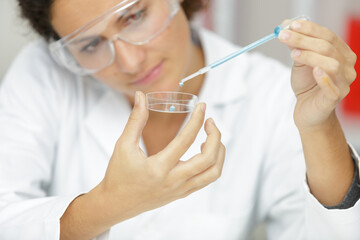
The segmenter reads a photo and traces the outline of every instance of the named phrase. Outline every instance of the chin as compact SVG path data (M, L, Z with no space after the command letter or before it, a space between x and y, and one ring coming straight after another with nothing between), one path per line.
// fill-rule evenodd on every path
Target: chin
M177 92L181 90L178 84L174 84L174 85L166 87L159 88L157 91L162 91L173 92Z
M150 86L147 90L146 88L146 92L152 92L169 91L179 91L179 87L178 82L169 82L165 81L172 78L164 78L164 80L162 81L160 81L152 86Z

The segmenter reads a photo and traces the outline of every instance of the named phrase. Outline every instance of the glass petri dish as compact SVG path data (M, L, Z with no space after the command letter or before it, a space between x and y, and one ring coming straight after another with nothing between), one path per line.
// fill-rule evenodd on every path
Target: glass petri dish
M168 113L187 113L192 112L195 108L199 98L195 95L190 94L181 92L151 92L146 94L147 108L152 111Z

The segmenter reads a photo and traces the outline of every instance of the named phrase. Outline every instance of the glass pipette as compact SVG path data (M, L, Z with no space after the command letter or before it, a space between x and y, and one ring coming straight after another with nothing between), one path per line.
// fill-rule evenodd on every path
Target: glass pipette
M275 38L278 38L280 32L285 29L290 29L290 26L294 21L299 20L304 20L308 21L310 19L309 18L303 15L289 20L286 20L275 28L273 33L257 41L256 41L241 49L236 51L229 55L221 59L217 60L217 61L202 68L196 72L181 80L179 84L181 86L183 86L185 82L199 75L204 74L213 69L234 58L259 46Z

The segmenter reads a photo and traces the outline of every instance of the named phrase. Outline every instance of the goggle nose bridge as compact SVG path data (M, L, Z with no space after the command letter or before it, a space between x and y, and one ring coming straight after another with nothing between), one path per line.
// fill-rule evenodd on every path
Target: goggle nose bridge
M121 33L116 33L118 34L113 35L109 41L113 44L116 42L114 41L122 41L128 43L132 45L138 46L146 44L151 41L154 37L150 37L150 38L144 41L132 41L125 39L127 38L121 37Z

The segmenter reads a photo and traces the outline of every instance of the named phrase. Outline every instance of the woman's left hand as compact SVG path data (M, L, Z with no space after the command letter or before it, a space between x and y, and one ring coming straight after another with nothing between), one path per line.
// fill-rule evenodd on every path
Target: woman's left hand
M315 129L328 121L335 112L336 105L349 93L351 83L356 79L356 73L354 67L357 58L356 55L344 41L326 28L309 21L297 21L291 24L291 30L283 30L279 36L280 41L286 44L292 51L292 59L295 61L292 69L292 88L297 98L297 102L294 114L295 123L299 129Z

